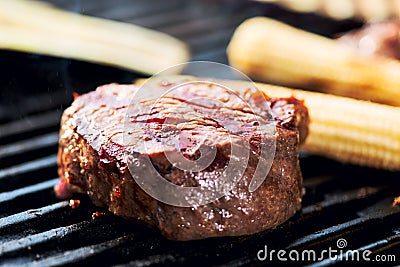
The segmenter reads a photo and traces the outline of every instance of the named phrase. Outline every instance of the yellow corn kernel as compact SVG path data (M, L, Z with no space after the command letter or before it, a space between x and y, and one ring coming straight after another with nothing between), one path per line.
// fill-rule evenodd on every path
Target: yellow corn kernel
M379 57L365 56L331 39L297 29L272 19L258 17L247 20L238 27L228 47L227 51L230 64L256 80L272 82L293 87L314 88L329 93L400 106L400 62L393 60Z
M305 106L308 108L310 118L309 135L301 148L314 154L322 155L339 161L366 166L391 170L400 170L400 108L381 104L374 103L326 94L287 89L279 87L262 84L257 84L258 88L263 91L268 95L278 97L293 96L304 101Z

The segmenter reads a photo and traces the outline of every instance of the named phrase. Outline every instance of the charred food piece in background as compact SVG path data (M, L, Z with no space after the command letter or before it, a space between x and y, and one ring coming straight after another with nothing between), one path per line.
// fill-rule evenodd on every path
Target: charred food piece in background
M354 30L347 33L341 36L337 39L342 43L355 48L364 54L368 55L372 55L383 56L400 60L400 20L392 20L383 22L367 24L360 29Z
M252 102L256 107L253 114L236 102L237 95L203 85L189 85L173 95L159 99L150 114L141 114L140 109L156 103L156 93L153 97L151 92L161 89L148 88L148 98L134 104L135 112L130 113L128 123L124 125L124 120L131 96L138 90L137 86L112 84L100 87L95 91L78 97L70 107L63 114L61 125L58 159L60 182L55 188L58 196L66 196L69 192L87 192L94 204L108 208L111 212L124 218L143 222L152 227L157 227L168 239L185 240L199 239L218 236L231 236L252 234L267 229L275 227L294 215L301 205L302 179L298 158L298 146L307 136L308 113L302 102L293 98L273 99L268 98L266 104L270 106L276 123L276 149L275 156L270 172L262 184L255 192L249 192L249 185L258 162L262 144L270 145L274 137L256 130L258 125L253 121L255 116L260 120L265 120L263 106L258 106L261 94L253 91L240 96L248 102ZM228 165L231 151L230 139L226 137L226 131L237 140L250 142L249 162L243 176L234 189L225 196L209 204L196 207L177 207L160 202L147 194L137 185L128 168L124 153L129 153L138 158L148 156L157 170L164 178L177 185L198 187L216 180ZM206 169L195 172L182 170L171 164L165 156L166 150L180 149L186 158L195 160L202 145L216 146L217 150L214 160ZM224 108L217 108L184 100L186 96L190 98L206 97L226 104ZM183 136L190 137L177 148L163 145L160 139L173 140ZM140 165L133 170L133 175L148 176ZM127 131L131 130L129 144L124 144L123 137L124 126ZM194 118L187 115L194 109L199 114ZM243 121L248 123L246 127L238 126ZM143 121L147 122L143 129Z

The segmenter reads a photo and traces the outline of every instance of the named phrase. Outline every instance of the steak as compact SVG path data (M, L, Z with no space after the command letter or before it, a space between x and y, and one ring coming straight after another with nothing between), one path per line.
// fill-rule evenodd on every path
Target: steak
M200 83L189 84L172 91L174 84L166 84L144 88L145 96L130 104L132 97L138 93L139 86L111 84L102 86L95 91L77 97L71 106L63 114L61 124L58 157L60 182L55 188L56 195L64 199L72 193L87 193L95 205L107 208L110 212L127 219L143 223L160 231L167 239L180 240L191 240L212 237L246 235L275 227L293 216L301 206L302 188L302 178L298 158L299 145L307 137L308 113L302 102L294 98L271 98L253 89L246 89L241 92L233 93L220 86ZM140 178L144 181L151 175L143 159L149 158L153 168L165 180L180 187L206 188L216 182L232 161L234 145L246 145L249 150L247 161L240 159L247 165L241 174L236 184L226 189L221 197L199 205L182 206L165 203L145 192L135 179ZM249 187L258 165L267 166L268 162L261 157L263 146L275 149L271 168L260 186L252 192ZM211 151L214 155L211 162L203 168L185 169L176 162L170 162L173 156L183 156L178 160L194 162ZM263 131L260 125L272 121L275 126L272 134ZM160 92L166 93L160 98ZM266 111L270 108L272 114Z

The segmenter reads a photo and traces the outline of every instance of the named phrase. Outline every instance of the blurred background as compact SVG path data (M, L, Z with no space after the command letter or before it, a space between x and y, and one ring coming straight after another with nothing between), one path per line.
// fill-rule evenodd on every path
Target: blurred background
M68 203L55 198L52 189L57 181L56 157L59 123L62 111L72 103L74 91L80 94L93 90L99 85L112 82L129 83L148 74L81 60L4 49L0 49L0 234L1 238L0 265L10 266L15 265L29 266L34 260L38 266L95 264L100 262L106 265L128 264L133 266L166 265L220 265L224 266L263 265L256 260L256 252L266 244L278 249L283 247L325 249L343 235L351 241L350 249L368 245L376 252L398 253L397 247L400 242L399 229L396 223L400 218L398 209L392 210L391 205L394 195L393 188L399 188L394 173L347 165L316 156L303 155L301 161L307 195L303 199L303 210L287 223L277 229L246 237L228 238L181 243L168 241L155 232L138 226L133 226L114 216L103 216L93 221L92 217L99 209L92 206L85 196L80 197L81 207L73 210ZM336 14L326 9L316 12L291 6L294 1L282 1L279 5L277 1L223 0L62 0L44 1L71 12L139 25L168 34L184 42L190 50L190 60L205 60L228 64L226 48L236 27L247 18L258 16L267 16L308 31L331 37L362 26L367 15L357 16L350 12ZM2 37L2 20L0 16L0 41ZM335 264L329 260L325 265Z
M138 0L134 1L124 0L109 1L95 0L49 0L44 2L48 2L58 7L71 12L135 24L166 33L178 38L188 45L190 52L190 60L207 60L227 64L226 47L236 27L247 18L260 15L276 18L289 24L317 33L327 36L332 36L360 26L360 21L349 19L339 21L312 13L300 13L292 12L279 5L246 0L182 0L152 1ZM61 111L65 104L72 102L72 91L80 93L95 89L99 85L111 82L128 83L144 75L130 71L82 61L7 50L0 50L0 88L0 123L18 118L34 111L36 105L42 113L45 104L51 109L59 106ZM50 19L48 24L52 23Z

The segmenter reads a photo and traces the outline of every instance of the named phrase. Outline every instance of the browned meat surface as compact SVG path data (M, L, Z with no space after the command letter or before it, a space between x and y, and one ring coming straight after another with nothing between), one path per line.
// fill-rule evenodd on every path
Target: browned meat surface
M357 30L352 31L338 38L339 41L354 48L358 49L361 53L369 55L376 55L388 57L396 59L400 59L400 21L398 20L376 23L368 24L362 28Z
M138 90L137 86L112 84L100 87L95 91L78 97L70 107L63 114L61 125L58 159L60 183L55 189L57 195L64 197L68 195L69 191L87 193L95 205L105 207L116 215L129 219L143 222L150 226L158 228L168 239L187 240L221 236L247 235L275 227L294 215L301 205L302 179L298 159L298 147L307 135L308 116L307 110L300 101L293 98L283 99L269 99L265 102L260 101L262 95L250 90L240 95L246 102L254 104L254 113L249 110L238 100L238 96L219 87L199 84L186 86L167 95L157 102L152 92L164 89L148 87L146 99L135 102L134 107L128 111L128 121L124 122L131 96ZM179 207L163 203L155 199L143 191L134 180L133 176L144 177L148 174L140 159L144 156L150 157L152 163L162 177L177 185L198 187L213 183L229 164L232 142L246 142L250 144L249 160L243 176L233 189L221 198L205 205L190 207ZM269 146L273 144L274 137L260 130L258 124L269 119L265 104L270 105L276 124L276 150L271 169L261 186L253 192L249 192L249 185L256 167L259 161L262 144ZM216 154L214 160L207 168L199 171L188 171L177 167L168 161L166 153L181 152L186 159L195 160L199 157L199 152L203 146L216 147ZM130 173L125 153L133 155L136 166ZM152 113L146 114L142 113L143 107L153 106ZM211 101L187 101L196 98L216 99L216 102ZM123 133L125 128L128 132L125 141ZM173 141L179 138L179 147ZM192 110L196 110L197 115L193 117Z

